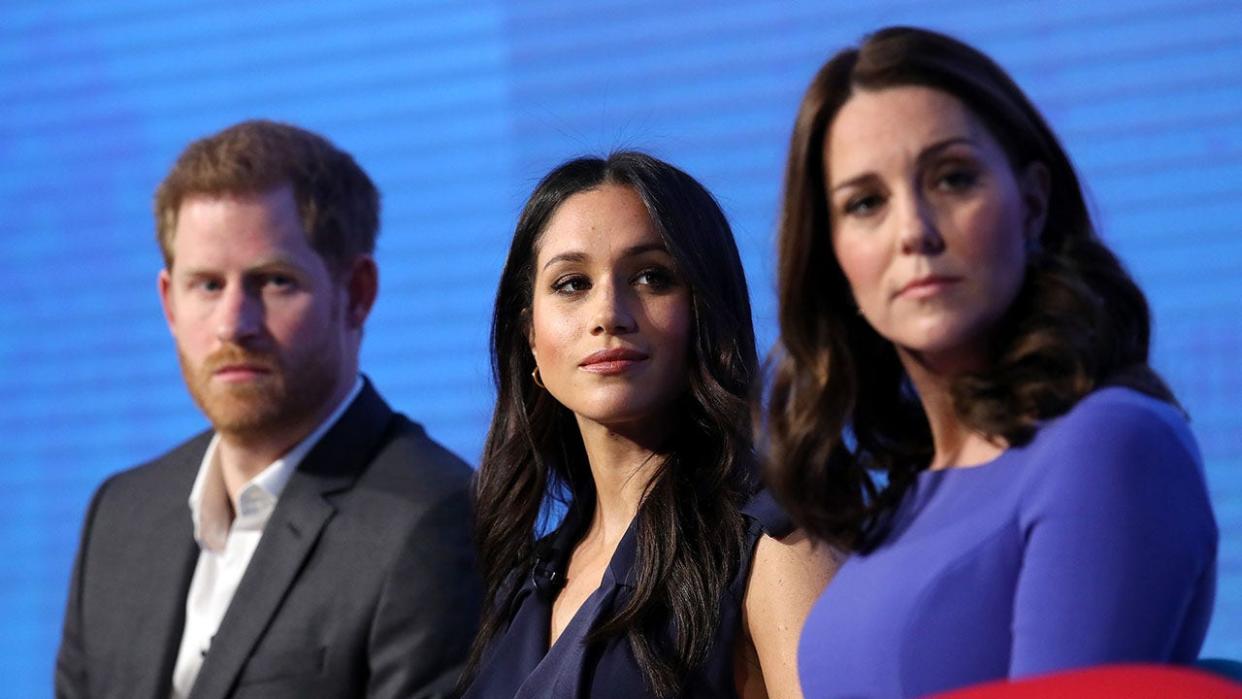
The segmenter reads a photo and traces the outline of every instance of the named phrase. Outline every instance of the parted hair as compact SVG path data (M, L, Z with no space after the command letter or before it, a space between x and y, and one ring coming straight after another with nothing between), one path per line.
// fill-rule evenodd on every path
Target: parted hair
M373 253L379 228L380 196L374 184L352 157L320 135L295 126L266 120L247 120L195 141L184 149L155 193L155 213L157 238L167 269L173 266L173 243L180 207L187 198L198 195L215 196L241 195L261 193L286 184L291 187L304 231L311 245L334 273L340 273L356 255Z
M818 537L847 547L865 548L876 536L915 474L929 464L933 449L928 421L892 346L858 314L848 284L832 251L825 158L828 134L836 114L855 92L901 86L925 86L953 95L978 117L1002 147L1016 173L1035 161L1047 167L1051 184L1046 222L1030 255L1019 294L990 336L986 369L956 378L951 388L955 411L967 427L1017 446L1030 441L1040 421L1064 413L1086 394L1104 384L1124 384L1171 402L1173 395L1148 365L1150 314L1144 295L1097 234L1071 161L1044 119L1007 73L983 53L951 37L917 28L891 27L871 34L857 47L838 52L817 73L804 96L795 121L785 173L778 237L779 341L769 361L770 379L763 411L765 477L794 520Z
M487 590L485 612L465 681L473 674L488 643L502 630L513 594L538 561L537 530L555 504L570 509L566 520L587 521L595 505L595 490L579 428L572 413L531 379L535 363L527 341L539 239L560 206L574 195L609 183L632 188L640 197L690 293L693 324L686 391L675 411L678 422L647 486L636 519L636 590L591 634L588 643L626 637L651 690L661 697L677 693L688 674L708 657L716 631L719 600L739 565L746 531L741 509L755 490L758 478L750 429L749 393L758 370L747 285L729 223L711 194L692 177L672 165L640 152L617 152L606 158L579 158L557 167L536 186L520 216L496 294L491 336L492 364L498 396L476 481L476 537Z

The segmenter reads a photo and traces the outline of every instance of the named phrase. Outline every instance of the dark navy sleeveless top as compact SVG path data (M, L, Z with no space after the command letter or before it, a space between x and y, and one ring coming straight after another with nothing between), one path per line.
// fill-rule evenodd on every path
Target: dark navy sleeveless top
M601 584L584 602L552 647L548 648L552 604L580 529L569 522L549 537L535 572L516 584L520 585L511 605L508 625L492 640L484 654L478 672L462 699L529 699L590 697L594 699L653 697L625 636L615 637L586 646L585 639L596 625L623 604L634 588L636 544L635 523L631 523L604 572ZM740 628L742 604L756 544L763 533L780 539L792 529L789 519L765 490L761 492L742 510L746 521L746 538L738 571L719 601L720 616L712 651L706 662L687 678L680 696L687 698L727 698L736 696L733 664L735 645Z

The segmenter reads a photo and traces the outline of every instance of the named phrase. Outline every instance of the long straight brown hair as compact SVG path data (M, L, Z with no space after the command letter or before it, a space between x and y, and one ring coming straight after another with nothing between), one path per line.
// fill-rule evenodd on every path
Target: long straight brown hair
M778 244L779 344L774 351L766 411L765 476L796 522L819 537L847 547L865 547L914 476L929 463L933 448L927 419L892 346L857 313L849 286L832 251L825 160L828 133L834 118L855 91L914 85L934 88L956 97L989 128L1017 172L1036 161L1048 168L1051 185L1047 221L1028 263L1020 293L991 336L988 369L958 378L952 387L955 410L968 427L1016 446L1030 441L1040 420L1063 413L1102 383L1121 383L1172 402L1172 394L1147 364L1150 322L1145 298L1117 259L1097 236L1073 165L1043 117L1005 71L978 50L945 35L914 28L892 26L833 56L813 78L797 114L786 168Z
M743 505L755 491L758 477L751 436L749 400L757 362L749 299L743 270L728 221L709 192L685 172L653 157L637 152L618 152L606 158L580 158L557 167L537 185L520 216L497 291L491 337L497 400L476 481L476 537L487 591L484 616L464 682L474 673L488 644L504 626L513 594L537 564L536 531L557 503L570 509L567 521L591 516L596 494L579 429L571 412L533 382L534 359L527 343L537 252L541 235L560 206L573 195L606 184L626 186L638 193L676 266L678 276L690 291L693 319L688 386L667 454L649 483L636 518L636 591L592 633L589 643L619 636L626 637L653 693L663 696L677 694L689 672L706 660L714 639L721 596L738 568L744 540Z

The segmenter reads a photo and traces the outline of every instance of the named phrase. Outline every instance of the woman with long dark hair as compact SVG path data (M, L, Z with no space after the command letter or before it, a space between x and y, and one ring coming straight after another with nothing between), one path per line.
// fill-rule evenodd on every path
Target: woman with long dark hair
M780 345L766 412L768 477L782 504L807 531L855 552L816 604L803 632L798 660L807 696L919 695L969 683L1118 661L1190 661L1199 651L1212 609L1217 535L1196 444L1170 391L1148 364L1149 312L1143 294L1096 234L1069 158L1039 113L1006 73L982 53L949 37L920 29L888 28L835 55L814 77L797 116L786 174L779 247Z
M689 175L648 155L624 151L606 159L582 158L560 166L540 181L521 214L497 292L491 339L498 399L477 479L476 532L488 594L485 615L465 681L467 697L797 696L796 647L801 621L836 565L830 548L812 545L758 489L748 402L757 368L746 280L728 223L711 195ZM560 525L546 537L535 536L559 505L566 511Z

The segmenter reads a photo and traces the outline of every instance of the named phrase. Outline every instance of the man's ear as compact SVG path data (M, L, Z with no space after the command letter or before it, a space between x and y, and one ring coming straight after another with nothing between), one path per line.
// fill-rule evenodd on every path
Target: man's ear
M361 330L368 316L378 295L378 268L372 256L364 254L355 257L349 268L345 281L347 296L346 317L350 328Z
M174 322L174 310L171 295L172 280L168 267L160 270L157 276L157 287L163 312L170 331L175 337Z
M1037 249L1047 220L1050 196L1050 174L1045 164L1039 161L1034 161L1027 165L1020 179L1020 186L1024 212L1024 226L1023 235L1030 248Z

